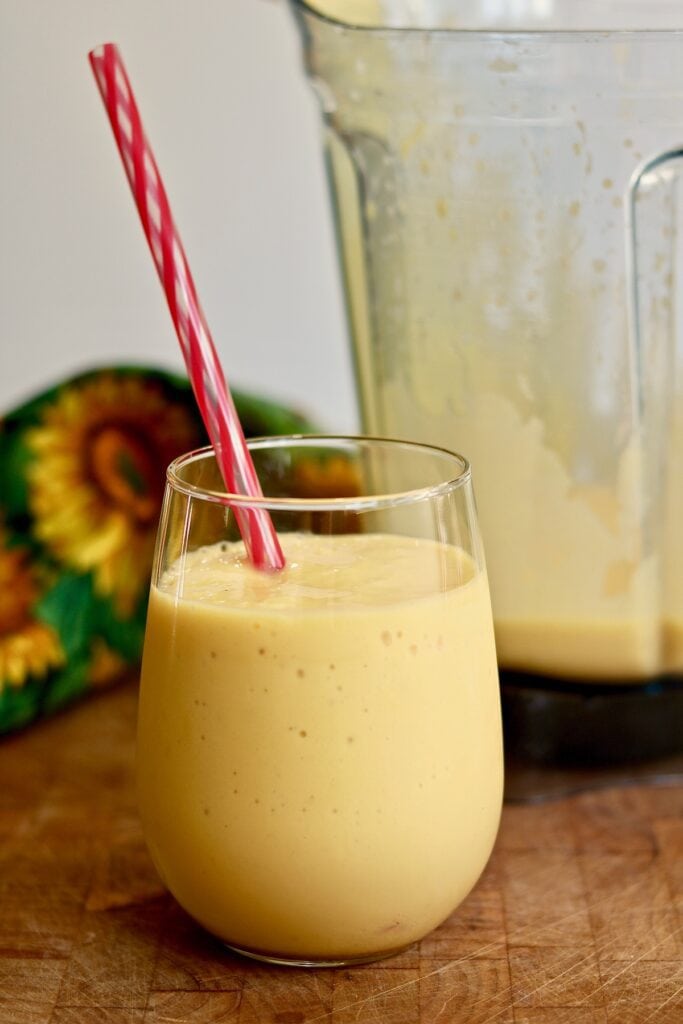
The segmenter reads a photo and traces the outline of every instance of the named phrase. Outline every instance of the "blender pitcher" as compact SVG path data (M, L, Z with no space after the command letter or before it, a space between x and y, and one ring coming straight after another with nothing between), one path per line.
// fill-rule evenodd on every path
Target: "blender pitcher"
M683 148L683 7L680 3L480 0L476 2L389 0L294 0L309 75L321 101L326 149L364 430L438 444L463 452L472 461L488 564L509 731L513 720L528 754L605 757L670 753L683 745L683 539L683 349L675 324L676 203ZM626 708L616 730L615 708Z

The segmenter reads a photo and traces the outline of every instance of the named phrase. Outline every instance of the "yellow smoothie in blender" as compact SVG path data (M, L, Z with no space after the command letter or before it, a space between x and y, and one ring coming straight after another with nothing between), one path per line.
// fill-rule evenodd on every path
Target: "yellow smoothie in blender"
M297 532L280 535L288 565L280 574L257 572L247 561L241 543L219 543L196 549L169 567L152 588L142 678L139 726L139 793L145 832L154 861L171 892L197 921L234 948L275 959L329 962L385 956L414 942L443 921L470 891L487 861L497 831L502 795L502 748L495 650L486 574L467 553L450 543L379 533L326 536Z

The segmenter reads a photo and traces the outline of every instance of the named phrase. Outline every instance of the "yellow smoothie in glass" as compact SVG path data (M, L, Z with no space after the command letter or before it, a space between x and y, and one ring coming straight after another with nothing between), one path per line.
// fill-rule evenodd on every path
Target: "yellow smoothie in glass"
M389 534L322 536L293 533L280 535L288 566L280 574L259 573L248 564L241 544L220 544L198 549L168 569L151 592L139 715L139 793L146 838L161 876L182 906L201 924L233 947L266 955L320 961L386 955L421 938L450 914L473 886L488 859L498 827L503 779L499 696L491 613L486 576L459 547Z

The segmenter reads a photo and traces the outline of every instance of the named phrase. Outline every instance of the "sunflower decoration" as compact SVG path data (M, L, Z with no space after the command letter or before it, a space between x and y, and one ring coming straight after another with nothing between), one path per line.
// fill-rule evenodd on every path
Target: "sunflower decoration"
M163 492L165 467L176 455L197 446L201 438L196 421L187 407L168 400L157 381L138 376L118 376L112 373L66 389L44 409L38 424L28 432L26 440L32 459L28 474L29 505L34 523L34 534L59 564L81 572L92 572L96 593L111 599L118 616L130 615L148 585L157 521Z
M33 399L0 421L0 733L18 727L116 679L140 657L157 519L163 492L166 465L179 454L204 442L188 383L159 371L119 368L79 376Z
M36 617L34 608L40 589L36 571L30 560L30 553L27 548L16 545L10 546L7 532L0 527L0 693L6 687L21 688L30 677L44 678L49 671L62 665L64 661L64 653L58 635L53 628Z
M167 464L179 454L207 443L187 380L152 368L118 367L83 374L39 395L0 420L0 734L22 726L112 682L139 661L142 647L151 564ZM296 412L271 401L237 391L234 401L246 435L304 432L311 429L307 420Z

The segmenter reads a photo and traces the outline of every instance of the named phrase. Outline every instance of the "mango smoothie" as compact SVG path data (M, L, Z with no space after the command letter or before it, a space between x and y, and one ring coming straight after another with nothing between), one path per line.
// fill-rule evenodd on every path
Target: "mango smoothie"
M288 565L280 574L259 573L248 564L241 544L223 543L196 549L166 571L151 592L139 711L139 796L146 837L157 869L180 904L203 926L234 948L278 959L329 962L385 956L416 941L444 920L471 890L488 859L498 827L503 778L499 697L491 611L485 573L459 548L434 541L384 534L318 535L291 533L280 535Z

